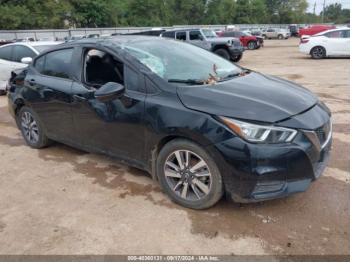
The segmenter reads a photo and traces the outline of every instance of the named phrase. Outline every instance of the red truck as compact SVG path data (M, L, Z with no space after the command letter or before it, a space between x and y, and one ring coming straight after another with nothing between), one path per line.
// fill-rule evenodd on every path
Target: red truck
M305 35L309 35L309 36L317 34L327 30L336 29L336 27L332 25L315 25L302 29L299 30L299 35L300 37Z
M226 31L219 34L219 37L231 37L238 38L244 47L249 48L247 49L252 50L260 48L262 45L263 47L263 38L261 37L260 36L261 40L257 38L257 37L244 32L238 31Z

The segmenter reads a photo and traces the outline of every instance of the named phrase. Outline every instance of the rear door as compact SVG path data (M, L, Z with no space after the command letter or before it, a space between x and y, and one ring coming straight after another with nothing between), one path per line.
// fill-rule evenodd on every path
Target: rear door
M349 39L345 36L346 31L344 30L336 30L338 31L333 31L326 34L325 33L327 43L327 47L326 48L329 56L330 55L344 56L348 54L348 49L347 45L349 44Z
M29 67L29 69L25 79L25 90L23 93L24 98L38 115L44 125L46 133L49 137L62 142L74 143L73 135L74 133L73 120L71 112L71 102L72 104L71 90L73 81L71 75L72 69L71 65L73 50L73 48L67 48L50 52L39 57L35 60L33 65Z

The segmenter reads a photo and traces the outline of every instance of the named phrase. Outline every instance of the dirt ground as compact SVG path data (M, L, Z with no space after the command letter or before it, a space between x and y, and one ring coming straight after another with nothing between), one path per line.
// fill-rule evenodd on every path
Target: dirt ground
M194 211L182 208L170 202L157 185L144 172L119 164L114 160L104 156L85 153L60 144L56 144L44 150L34 150L27 147L7 111L7 97L0 97L0 254L350 254L350 59L330 59L314 61L298 52L297 38L284 41L266 41L266 46L260 50L246 52L240 65L265 73L287 78L303 85L315 92L331 108L334 118L334 144L331 162L325 173L307 192L284 199L240 206L223 200L215 207L205 211Z

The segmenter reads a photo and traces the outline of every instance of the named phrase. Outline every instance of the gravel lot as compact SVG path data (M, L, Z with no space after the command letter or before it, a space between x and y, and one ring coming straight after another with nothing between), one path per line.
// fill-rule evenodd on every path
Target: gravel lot
M276 254L350 254L350 59L330 59L314 61L298 53L298 39L266 41L266 47L260 50L246 52L241 64L249 68L295 81L314 91L332 110L334 118L334 144L331 162L325 173L307 192L285 199L256 204L239 206L223 200L214 208L204 211L193 211L182 208L170 202L157 185L144 172L122 165L107 157L83 152L58 144L43 150L34 150L27 147L7 111L7 99L3 95L0 99L0 254Z

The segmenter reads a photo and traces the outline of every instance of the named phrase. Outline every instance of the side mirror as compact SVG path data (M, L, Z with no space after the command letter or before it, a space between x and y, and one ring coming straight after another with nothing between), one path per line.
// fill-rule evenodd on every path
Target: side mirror
M32 63L33 59L30 57L25 57L21 59L21 63L28 64Z
M122 97L125 91L125 87L122 85L118 83L113 82L109 82L99 88L94 94L95 98L102 102L107 102Z

